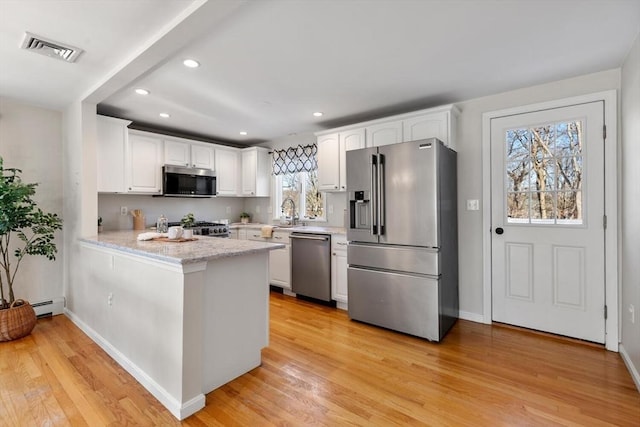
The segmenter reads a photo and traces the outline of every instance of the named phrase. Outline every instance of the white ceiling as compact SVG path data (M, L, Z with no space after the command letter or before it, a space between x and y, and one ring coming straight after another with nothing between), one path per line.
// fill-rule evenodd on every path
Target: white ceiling
M87 94L103 113L133 120L136 124L247 145L292 134L309 132L406 111L455 102L565 78L620 67L640 29L640 0L354 0L344 1L264 0L260 1L206 0L117 1L0 0L0 95L58 109ZM77 64L69 64L18 49L24 30L80 47L86 51ZM187 69L180 63L189 56L202 64L198 69ZM137 86L147 88L152 94L143 97L132 92ZM168 120L158 117L160 111L172 114ZM312 117L313 111L324 111L323 118Z

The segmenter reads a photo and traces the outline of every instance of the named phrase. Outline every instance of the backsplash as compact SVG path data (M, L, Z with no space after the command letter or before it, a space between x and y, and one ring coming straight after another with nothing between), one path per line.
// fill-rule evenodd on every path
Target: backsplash
M271 198L245 198L244 206L244 210L252 215L251 222L273 223L278 221L273 219L279 217L281 211L273 212L271 205ZM327 198L327 223L323 222L322 225L327 226L340 227L344 227L344 212L346 208L346 193L324 193Z
M240 213L247 212L252 215L251 222L266 223L274 223L274 216L271 206L271 198L251 198L219 197L207 199L173 198L157 197L142 195L98 194L98 215L103 218L104 231L124 230L133 229L133 220L131 214L121 215L121 207L126 207L129 212L133 209L139 209L144 212L146 227L155 225L157 218L162 214L172 221L178 221L187 213L192 212L198 221L216 221L222 219L228 219L230 223L239 222ZM322 224L327 226L344 227L344 212L346 208L346 193L325 193L327 198L327 222Z
M200 199L180 198L171 198L135 195L101 194L98 197L98 215L102 217L105 231L133 229L133 223L131 214L121 215L120 211L121 207L127 207L129 211L136 209L142 210L146 218L145 222L147 226L155 225L157 219L162 213L171 221L180 221L185 214L192 212L198 221L209 221L227 219L231 222L239 221L239 215L244 209L244 198L222 197Z

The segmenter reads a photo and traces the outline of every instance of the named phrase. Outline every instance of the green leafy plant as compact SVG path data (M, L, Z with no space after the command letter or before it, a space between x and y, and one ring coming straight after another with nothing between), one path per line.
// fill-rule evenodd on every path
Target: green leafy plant
M190 228L194 226L195 224L195 218L193 213L188 213L188 214L184 216L181 220L181 225L185 228Z
M240 215L240 218L250 218L251 216L250 214L246 212L242 212Z
M6 308L15 301L14 290L14 281L21 262L26 255L40 255L54 261L57 249L54 239L55 231L62 229L62 220L57 214L43 212L32 198L38 184L32 183L24 183L20 176L22 170L14 168L4 168L2 156L0 159L0 269L0 309Z

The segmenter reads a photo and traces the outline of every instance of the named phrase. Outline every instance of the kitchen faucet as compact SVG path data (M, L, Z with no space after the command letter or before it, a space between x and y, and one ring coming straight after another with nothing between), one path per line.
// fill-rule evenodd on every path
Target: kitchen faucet
M281 207L281 211L284 215L284 210L286 202L290 202L290 203L292 207L292 212L291 219L292 217L291 225L295 225L296 223L296 206L294 201L291 197L287 197L282 203Z

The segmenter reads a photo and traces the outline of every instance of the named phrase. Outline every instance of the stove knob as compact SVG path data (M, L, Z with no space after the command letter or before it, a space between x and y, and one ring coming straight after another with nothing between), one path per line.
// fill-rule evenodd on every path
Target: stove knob
M214 233L217 234L219 233L219 231L216 227L216 229L214 229Z

